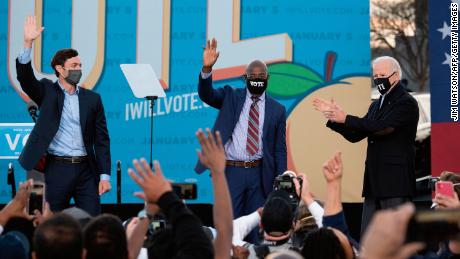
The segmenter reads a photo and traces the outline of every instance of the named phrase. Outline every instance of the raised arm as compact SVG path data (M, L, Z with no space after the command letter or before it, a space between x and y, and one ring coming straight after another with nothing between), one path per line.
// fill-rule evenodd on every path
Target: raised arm
M350 142L354 143L358 142L367 137L368 137L368 134L347 128L345 126L343 123L337 123L329 120L326 125L328 127L334 131L340 134L347 140ZM366 114L365 118L368 115Z
M337 214L343 210L342 206L341 195L341 181L343 173L343 166L340 152L337 152L333 157L323 164L323 173L327 183L327 193L325 202L324 207L324 216L328 216Z
M197 137L202 147L202 151L198 151L198 155L201 163L210 169L212 179L214 195L213 217L215 227L217 231L217 235L214 242L215 258L230 258L230 253L232 244L233 226L233 219L231 199L225 176L225 168L226 160L224 147L222 143L221 137L218 131L214 135L208 128L207 130L208 136L205 135L201 129L197 133Z
M130 258L138 258L141 249L144 243L150 222L149 217L135 217L129 224L126 231L127 235L128 245L128 249ZM144 196L145 206L144 208L147 215L153 216L159 212L159 208L156 204L147 202Z
M30 54L31 50L34 40L38 38L41 34L45 27L37 28L35 16L28 16L24 24L24 48L16 62L17 78L21 85L22 90L39 106L41 106L42 100L44 93L44 86L41 82L37 80L32 69L30 61Z
M381 119L360 118L352 115L347 115L344 123L347 128L365 133L365 134L386 135L391 133L397 128L402 127L417 121L419 116L418 104L414 99L408 98L394 104L395 107L388 115Z
M202 70L199 77L198 92L200 99L207 104L217 109L220 109L222 105L224 97L224 91L222 88L218 89L214 89L212 83L212 68L218 59L219 53L217 50L217 42L214 38L212 41L208 40L204 49L203 54L203 65Z
M313 101L313 105L317 111L320 111L325 117L328 121L326 125L328 127L334 131L340 134L347 140L353 143L358 142L367 137L368 134L358 131L347 128L344 123L340 123L333 121L329 119L329 115L332 110L337 110L337 109L341 110L339 106L335 102L332 98L330 102L320 98L315 98ZM362 118L367 118L368 114L367 114Z

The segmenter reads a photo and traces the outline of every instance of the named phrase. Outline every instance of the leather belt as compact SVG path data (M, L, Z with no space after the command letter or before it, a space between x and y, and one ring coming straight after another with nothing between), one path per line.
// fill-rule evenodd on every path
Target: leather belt
M60 156L52 155L48 154L48 158L52 160L65 162L74 164L78 164L84 162L88 160L88 157L86 156Z
M260 166L262 163L262 159L257 159L259 160L249 161L239 161L227 160L226 163L227 166L241 167L248 168L252 168Z

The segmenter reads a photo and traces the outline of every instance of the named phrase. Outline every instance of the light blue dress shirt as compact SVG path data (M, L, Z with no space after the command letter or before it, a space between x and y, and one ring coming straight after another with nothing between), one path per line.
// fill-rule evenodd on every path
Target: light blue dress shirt
M85 156L87 155L83 139L80 123L79 100L78 95L80 91L80 87L78 85L75 92L70 93L57 81L64 94L64 100L61 118L58 130L48 148L48 153L57 156ZM31 49L23 48L18 57L18 61L22 64L28 64L31 60ZM100 174L100 180L110 180L110 175L106 174Z

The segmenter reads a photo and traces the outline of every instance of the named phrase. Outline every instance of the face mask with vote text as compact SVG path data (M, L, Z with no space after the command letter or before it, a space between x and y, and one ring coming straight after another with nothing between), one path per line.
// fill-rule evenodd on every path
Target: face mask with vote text
M253 79L247 79L246 81L246 85L249 92L253 95L259 96L263 94L267 87L268 83L267 79L255 78Z

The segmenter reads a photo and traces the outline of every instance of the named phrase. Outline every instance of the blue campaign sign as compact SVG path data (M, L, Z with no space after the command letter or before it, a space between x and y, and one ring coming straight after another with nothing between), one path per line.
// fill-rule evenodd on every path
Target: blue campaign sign
M18 158L22 150L22 148L26 143L32 129L35 123L0 123L0 159L9 160Z
M268 63L271 75L268 92L285 105L290 114L291 129L303 124L301 113L308 96L317 90L358 86L357 96L366 96L357 101L367 110L370 85L369 1L335 0L316 1L248 0L235 1L225 0L174 1L128 0L95 1L91 0L39 0L35 1L0 1L0 85L0 123L30 123L24 101L28 99L21 91L16 76L14 62L22 47L23 22L27 14L35 14L40 24L45 27L43 34L35 43L37 47L33 49L32 62L36 77L55 79L49 62L58 49L72 47L78 50L83 64L83 86L101 94L105 109L111 144L113 176L116 160L122 161L122 202L140 202L131 194L138 190L125 171L133 159L149 156L150 116L148 101L134 98L120 68L120 64L138 63L151 64L168 96L157 100L154 111L153 156L159 161L166 176L174 182L198 182L198 199L194 202L205 203L212 202L212 189L209 173L198 175L193 171L197 159L196 150L199 146L194 133L198 128L211 127L218 111L202 103L197 93L197 80L201 68L202 50L207 38L216 37L221 55L214 69L215 88L227 84L237 87L245 87L241 77L247 63L258 58ZM299 157L303 156L318 161L325 161L306 143L305 149L291 145L290 166L310 171ZM8 161L0 160L0 192L8 188L1 172L6 170ZM290 141L294 143L310 137L322 139L314 134L299 135L292 133ZM103 203L115 203L116 191L103 196ZM0 203L8 202L9 197L1 195ZM1 151L7 150L2 141ZM324 120L317 124L324 128ZM364 150L360 145L359 153L363 154Z

